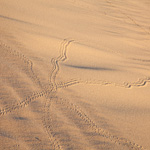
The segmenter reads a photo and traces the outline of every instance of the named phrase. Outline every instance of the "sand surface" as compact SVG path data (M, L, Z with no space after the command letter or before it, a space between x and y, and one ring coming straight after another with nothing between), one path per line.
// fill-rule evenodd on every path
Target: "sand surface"
M0 150L150 150L150 1L147 0L57 0L1 0L0 3Z

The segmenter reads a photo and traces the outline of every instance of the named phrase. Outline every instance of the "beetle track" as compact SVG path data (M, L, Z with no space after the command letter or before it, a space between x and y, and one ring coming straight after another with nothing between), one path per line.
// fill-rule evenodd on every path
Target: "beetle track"
M53 69L50 76L50 84L51 82L56 89L57 91L56 77L59 71L59 62L62 61L62 62L66 60L67 58L66 54L67 52L67 48L71 42L75 41L73 40L69 40L68 42L65 38L61 44L60 51L60 56L59 56L56 58L52 58L51 61L52 66L53 64Z
M122 14L132 22L133 22L133 24L140 28L142 31L149 35L150 35L150 31L145 29L146 28L141 27L143 26L139 24L132 18L125 13L123 12L118 8L114 5L112 4L112 0L106 0L107 3L111 6L118 9L118 11Z
M60 49L60 54L56 59L54 58L51 59L51 64L53 65L53 69L52 71L49 80L50 78L50 84L54 85L53 86L54 91L51 92L55 93L57 92L57 85L55 79L56 81L56 77L59 71L59 62L61 61L65 61L67 57L66 54L67 49L68 45L72 42L72 40L68 41L65 39L64 39L61 44ZM47 124L47 122L46 118L50 118L49 112L51 100L51 96L49 99L46 94L46 101L44 105L44 109L43 124L50 139L52 139L53 136L53 144L55 148L61 150L63 149L61 145L60 145L58 140L56 140L54 135L49 126L45 124ZM48 117L45 116L48 115ZM51 136L52 134L52 138Z
M63 149L60 144L59 142L55 137L52 131L51 127L48 123L48 121L49 120L51 120L51 118L49 114L50 104L51 99L51 95L50 94L52 93L47 94L49 95L45 95L46 99L46 101L44 105L44 113L43 120L42 120L44 128L45 128L50 141L52 146L55 148L53 149L59 150L63 150ZM47 120L46 118L48 118L48 120Z
M59 61L65 61L67 58L67 47L71 41L67 42L66 42L62 49L61 54L58 58L53 60L55 60L53 67L54 67L52 73L53 78L53 82L50 82L50 87L51 85L52 90L49 91L47 90L37 93L33 94L30 96L29 96L24 100L15 106L11 107L13 108L8 108L0 110L0 115L2 115L6 114L15 110L26 106L29 105L30 102L40 97L49 95L50 94L57 91L57 88L65 88L69 86L74 85L79 83L83 83L83 82L76 80L72 80L67 82L55 83L56 77L59 71ZM91 123L91 125L93 129L96 133L102 134L106 131L102 129L99 129L95 123L89 119L89 117L81 111L76 108L76 105L74 109L70 108L72 110L76 112L76 114L86 122ZM132 86L143 86L148 82L150 82L150 78L146 78L144 79L138 79L140 80L136 82L131 84L131 86L129 83L125 83L125 85L129 88ZM35 75L33 71L33 63L23 55L20 55L17 51L15 55L14 53L13 55L18 57L23 60L25 64L29 65L30 67L31 72ZM48 131L51 130L50 127L45 125L46 126L49 137L51 137L50 140L53 136L54 146L55 148L62 149L58 142L52 134L52 131ZM115 143L119 143L122 139L125 142L125 140L117 137L109 135L109 133L108 133L104 136L107 138L117 139L116 142L113 140ZM138 149L135 147L139 147L141 149L143 149L144 148L134 143L132 143L132 145L130 141L126 141L128 143L124 145L130 144L129 145L130 147L133 146L132 150L133 148ZM46 108L48 108L45 112L49 112L49 105L50 107L49 99L48 97L48 104L46 102L45 107ZM115 83L114 83L102 81L104 85L113 84L117 84ZM56 87L56 89L53 90L54 87ZM8 48L10 47L5 46ZM84 81L87 82L88 84L88 81ZM75 104L70 104L73 105ZM49 113L48 115L50 116ZM64 41L66 41L65 39ZM54 73L54 77L53 75ZM50 78L52 78L51 76ZM48 105L48 107L46 106ZM44 118L46 119L46 117ZM44 121L46 122L46 120ZM119 142L118 141L119 139Z
M58 87L61 87L63 85L65 87L67 87L71 85L80 84L90 84L101 85L105 86L110 85L117 87L120 87L129 89L133 87L145 87L150 81L150 77L147 77L143 78L139 78L137 81L133 82L124 82L121 84L122 83L118 83L102 80L90 80L92 79L85 80L79 79L75 79L72 81L65 82L63 83L62 81L60 86L58 83Z
M19 103L16 103L18 104L11 106L13 107L8 106L10 107L3 107L5 108L0 109L0 116L2 116L12 112L21 108L23 108L27 106L33 101L46 95L46 94L50 94L50 92L54 92L54 91L50 89L54 89L53 88L52 84L51 87L47 88L47 89L40 92L33 92L33 94L30 94L32 95L26 97L24 100ZM80 82L73 82L72 80L70 81L69 81L65 83L66 82L62 83L58 83L58 88L65 88L69 86L71 86Z
M137 145L139 144L132 143L128 140L121 138L123 139L116 137L118 136L114 136L102 129L97 127L97 125L91 120L90 120L88 116L83 113L84 114L83 116L81 111L79 111L76 107L74 110L78 115L79 116L86 122L92 123L91 124L91 126L93 130L97 133L99 133L100 136L102 133L105 138L108 138L115 143L118 143L120 145L126 146L132 149L138 150L142 150L143 148L144 147ZM57 75L59 71L59 61L63 61L67 59L66 53L67 51L67 46L69 45L68 43L64 46L65 48L64 52L62 49L62 54L58 57L56 59L52 59L53 65L54 66L53 73L51 75L50 79L53 78L53 80L50 80L54 86L56 86L56 89L55 93L57 91L57 87L61 87L61 85L63 85L65 87L78 83L80 83L80 82L76 80L64 83L63 82L60 86L59 84L56 85L55 80ZM132 84L126 83L122 85L125 87L131 88L130 87L132 86L141 85L142 87L143 83L144 82L145 84L145 81L141 80L140 78L138 82L137 80L137 84ZM105 82L103 80L103 84L107 85L108 84L113 84L119 86L121 86L116 84L117 83ZM47 111L48 113L49 111L49 106ZM46 107L47 103L46 105L45 103L45 109ZM61 104L64 105L64 103ZM50 106L50 104L47 105ZM46 116L45 119L46 121ZM54 73L54 77L53 75ZM139 83L141 84L138 84ZM50 115L49 116L50 118Z
M125 83L121 85L122 84L117 84L112 82L102 81L100 81L102 85L113 85L127 88L131 88L132 86L136 86L138 87L146 85L147 82L150 82L150 78L147 78L143 79L139 79L139 81L132 83L123 82ZM20 56L19 58L23 60L24 60L25 64L26 62L28 66L30 63L30 68L33 75L34 76L36 77L34 79L37 79L38 83L40 84L38 85L41 85L39 79L38 80L36 76L35 75L35 74L33 70L33 64L31 60L30 60L26 57L20 53L11 49L12 48L3 43L0 43L1 47L2 45L11 50L15 52L14 53L13 55L15 56ZM98 83L99 81L96 82L88 81L80 81L76 80L74 81L70 81L70 83L68 82L60 84L56 84L55 86L57 85L58 88L65 88L71 85L72 85L82 82L80 83L93 84L98 84L100 83ZM62 43L63 45L63 42L66 42L68 43L64 43L63 47L65 47L64 56L63 54L63 50L61 47L61 55L58 57L57 58L60 62L60 60L65 61L63 60L67 59L66 52L66 47L68 46L69 42L74 41L72 40L68 42L67 42L67 40L65 39ZM15 54L16 52L18 54L16 55ZM54 78L56 78L56 73L55 76ZM11 51L8 52L12 53ZM59 71L58 69L57 73ZM55 68L56 70L56 67Z
M9 46L2 42L0 42L0 46L3 47L7 48L6 49L6 53L7 52L12 55L19 58L21 60L25 63L31 72L30 76L36 84L42 86L40 80L35 74L33 68L33 62L23 54L13 49Z
M94 122L94 121L91 120L90 117L89 117L76 105L72 103L71 103L65 99L61 98L57 98L58 101L58 99L61 100L56 102L60 103L63 106L70 110L75 112L85 123L88 123L89 127L90 128L96 133L100 134L99 135L104 137L115 143L119 144L120 145L128 147L129 149L138 150L143 150L145 149L141 146L135 143L133 143L126 139L117 137L117 136L112 135L107 131L106 131L103 129L98 127Z

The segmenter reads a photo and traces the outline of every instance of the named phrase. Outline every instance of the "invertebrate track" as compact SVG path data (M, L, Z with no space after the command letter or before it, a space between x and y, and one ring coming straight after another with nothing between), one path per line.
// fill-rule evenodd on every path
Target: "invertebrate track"
M18 58L20 60L27 65L27 66L30 71L30 76L37 85L42 86L40 80L36 75L33 69L33 62L23 54L11 48L11 47L4 43L0 41L0 46L1 48L0 49L3 50L2 53L6 53L6 52L11 55Z
M114 8L117 8L119 13L123 14L123 15L135 25L142 30L144 31L142 32L144 32L148 35L150 35L150 31L146 29L141 25L138 23L131 17L118 8L115 6L111 0L106 0L107 3Z
M49 149L54 149L61 150L70 148L74 149L75 147L69 143L70 139L69 133L64 133L65 137L63 137L59 134L60 130L56 128L53 124L55 121L55 117L52 116L52 112L51 108L54 106L69 120L70 120L77 129L81 131L80 134L84 135L90 143L90 134L95 135L94 140L99 139L104 139L113 144L117 146L123 146L129 149L138 150L143 150L144 148L124 138L120 138L101 128L80 108L66 99L60 98L56 96L57 92L57 89L66 88L78 84L91 84L110 85L122 87L126 88L137 87L142 87L146 85L150 80L149 76L141 79L136 82L119 84L107 81L100 80L98 81L90 80L74 79L64 82L57 82L57 76L60 70L59 62L64 62L67 58L67 54L68 46L75 40L64 39L61 44L60 49L60 53L58 57L51 59L52 69L49 78L49 87L44 89L44 87L39 79L34 72L33 66L33 62L23 55L17 52L12 50L7 46L3 44L0 44L1 47L5 47L7 49L7 53L9 53L15 57L17 57L25 63L28 67L32 75L32 78L40 88L42 90L34 93L28 96L23 100L15 105L14 105L0 109L0 116L3 116L16 110L20 109L29 105L33 101L41 97L45 97L43 109L43 116L42 120L43 126L49 138ZM74 142L77 142L75 138L73 138ZM71 117L72 116L76 119L72 119ZM62 127L62 131L64 130ZM90 133L88 132L90 129Z
M150 77L144 77L146 78L141 78L134 82L129 82L117 83L108 81L100 80L92 80L88 79L90 80L85 80L85 81L81 79L77 80L75 80L74 84L76 82L86 84L94 84L107 85L105 86L109 85L116 86L116 87L129 88L129 89L133 87L143 87L150 82Z
M91 128L90 134L88 135L93 135L95 132L96 136L96 140L97 139L101 137L102 137L106 139L115 144L124 146L130 149L138 150L142 150L145 149L141 146L137 144L133 143L128 140L123 138L119 138L119 137L113 135L107 131L97 126L90 118L90 117L85 114L80 107L70 102L66 99L56 97L52 97L55 99L52 102L51 100L52 106L53 107L55 107L71 121L69 122L74 122L77 127L85 134L85 132L88 132ZM56 131L53 132L57 132L58 136L58 138L60 141L66 138L65 140L66 143L63 142L64 145L70 145L66 142L70 140L68 138L67 140L67 136L63 136L63 138L59 132L62 132L63 128L64 128L62 124L60 125L59 126L58 122L56 127L52 124L54 124L57 123L52 120L56 120L55 117L53 119L49 120L49 123ZM52 115L53 113L50 108L49 116L50 114ZM57 129L61 127L60 126L62 126L62 129ZM88 134L89 133L86 133L86 138ZM69 147L65 147L66 150ZM93 139L94 141L94 137L92 137ZM57 138L57 135L56 136Z
M62 43L61 42L60 52L60 56L59 56L55 59L56 58L52 58L51 62L53 66L53 68L52 72L50 76L50 83L52 83L55 88L57 88L56 81L56 77L59 71L59 62L62 61L62 62L66 60L67 58L66 54L67 50L67 48L71 42L75 41L73 40L69 40L69 41L65 39L64 39Z
M50 96L49 94L49 98L47 98L45 105L45 115L44 124L46 127L48 135L49 133L49 138L53 133L53 136L57 144L56 148L57 147L59 149L63 149L63 147L68 148L64 146L68 145L67 143L64 145L62 142L62 148L60 145L61 145L61 138L60 138L55 135L54 136L55 131L53 131L53 120L51 117L51 111L50 107L52 107L50 103L55 103L59 104L58 108L61 109L61 107L65 107L66 109L64 110L68 111L72 111L71 112L67 112L64 114L71 114L76 113L74 114L81 118L80 119L86 123L88 123L88 127L92 129L96 134L110 140L110 141L129 148L130 149L140 150L144 149L143 147L138 145L138 144L133 143L126 139L122 138L120 138L111 134L107 131L103 130L103 129L98 127L87 115L75 105L66 101L67 100L57 98L57 101L55 97L56 96ZM53 71L51 75L50 80L54 88L53 94L55 95L56 91L57 93L57 88L65 87L76 84L81 83L87 83L88 85L88 81L84 82L80 80L74 80L64 83L63 82L56 84L56 78L59 71L59 62L62 61L66 60L67 56L66 57L67 46L70 44L65 39L61 47L60 56L58 56L55 60L53 57L52 61L53 67ZM149 82L149 78L144 78L146 79L139 79L139 81L129 84L130 83L125 83L121 85L114 83L102 81L101 82L100 84L104 85L113 84L113 85L123 87L130 88L133 86L143 86L147 83L145 82ZM56 141L57 138L60 142ZM46 120L46 118L49 118L49 120ZM83 130L83 129L84 128L80 129Z
M47 122L47 118L50 119L49 111L50 107L51 100L52 98L51 99L52 94L55 94L57 90L56 78L59 71L59 62L61 61L65 61L67 57L66 54L67 48L69 45L73 40L67 41L65 38L61 45L60 50L60 56L59 56L55 59L56 58L52 58L51 62L53 66L53 69L50 76L50 84L54 85L53 86L53 88L52 93L51 93L48 95L46 95L46 101L44 107L43 125L45 126L47 134L48 134L50 139L52 139L52 136L54 140L53 141L54 149L59 149L61 150L62 148L59 143L54 137L53 132L52 132L50 127ZM61 87L60 85L59 87Z

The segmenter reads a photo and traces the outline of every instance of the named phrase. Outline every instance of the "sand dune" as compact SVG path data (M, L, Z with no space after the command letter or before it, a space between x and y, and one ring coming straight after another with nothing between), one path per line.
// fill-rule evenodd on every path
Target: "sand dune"
M30 1L8 0L0 2L0 106L0 150L75 150L150 150L150 145L149 141L150 137L150 59L150 2L146 0L123 1L119 0L79 0L53 0L49 1L45 0L32 0Z

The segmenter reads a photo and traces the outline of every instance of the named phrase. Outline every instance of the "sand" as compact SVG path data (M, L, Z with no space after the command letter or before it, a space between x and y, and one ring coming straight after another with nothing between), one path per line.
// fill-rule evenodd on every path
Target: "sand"
M6 0L0 2L0 150L150 150L150 8L150 4L149 0L127 0L125 1L117 0L31 0Z

